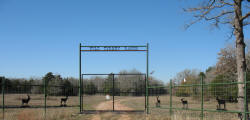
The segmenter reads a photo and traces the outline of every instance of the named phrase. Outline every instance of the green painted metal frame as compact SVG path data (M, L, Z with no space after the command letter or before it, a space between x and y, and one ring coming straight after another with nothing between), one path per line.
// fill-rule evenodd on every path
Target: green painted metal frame
M114 100L115 88L114 84L115 86L114 80L115 78L113 73L111 73L112 75L112 95L113 105L112 103L113 110L113 112L115 108L114 107L114 103L115 105Z
M245 72L244 82L239 82L221 83L209 83L205 84L204 81L204 76L201 76L201 80L200 84L196 84L182 85L173 85L172 80L170 80L170 84L169 87L163 86L148 86L148 88L169 88L170 93L170 107L160 107L160 109L164 109L169 109L170 113L170 115L172 115L172 111L175 110L184 110L195 111L199 111L201 112L200 115L201 120L203 120L204 116L204 112L215 112L232 113L241 113L245 115L244 120L246 120L247 116L247 114L250 114L249 110L248 112L247 109L247 87L244 87L244 105L245 107L243 112L235 110L231 110L223 111L225 110L220 110L204 109L204 86L215 85L225 85L240 84L244 84L244 86L247 86L248 83L250 83L250 81L247 81L247 77ZM195 86L201 86L201 108L199 109L187 108L189 109L181 108L172 107L173 101L172 103L172 98L173 94L172 93L172 89L176 87L192 87ZM149 107L152 108L157 108L159 109L158 107Z
M248 110L247 105L248 107L247 102L247 76L246 78L247 75L245 71L244 76L244 120L245 120L249 119L247 117L247 108Z
M5 113L5 93L6 81L5 77L0 77L0 78L2 81L1 85L2 89L2 104L3 118L4 120L5 115L4 117ZM46 115L47 111L46 112L47 108L47 82L49 82L45 80L43 81L43 85L44 99L44 119L46 119ZM31 86L41 86L39 85L28 85Z
M201 75L201 91L202 89L201 94L202 99L201 104L201 119L203 120L203 119L204 115L203 117L204 111L204 84L203 77L205 76Z
M145 106L146 104L146 112L148 115L149 111L149 100L148 93L149 85L148 87L149 83L148 80L149 74L148 76L149 72L149 43L148 43L145 45L136 45L132 46L134 45L126 46L90 46L82 45L80 42L79 47L79 105L80 103L79 108L80 114L83 110L83 108L82 104L83 106L82 89L82 56L81 52L146 52L146 87L145 91L146 95L146 99L145 102L146 100ZM83 47L83 48L100 47L142 47L147 48L144 50L84 50L80 49Z
M147 66L146 71L146 105L147 109L146 110L147 114L149 114L149 102L148 91L149 87L148 89L149 83L148 79L149 77L149 65L148 67L149 61L149 44L147 43L146 49L147 47L146 51L147 49L146 62L146 68Z
M172 87L173 89L172 84L172 80L170 80L170 115L172 115Z
M5 114L5 98L4 100L5 96L4 97L5 92L4 89L5 91L5 78L3 77L1 77L2 81L2 107L3 117L4 120L5 116L4 118Z
M47 104L47 82L45 78L44 80L44 87L43 85L44 89L44 119L46 119L46 114L47 110L46 112Z
M112 102L113 100L112 104L112 108L113 106L112 111L115 111L115 106L114 108L115 104L114 106L115 102L114 94L115 92L115 85L114 87L115 83L115 75L141 75L145 76L145 84L146 82L146 74L141 73L137 74L118 74L120 73L116 74L118 73L103 74L104 73L100 74L92 74L84 73L86 74L82 74L81 76L82 80L84 77L82 76L87 75L112 75L112 95L113 93L112 98ZM145 96L145 111L146 109L146 94Z
M80 72L79 77L79 109L81 113L82 111L82 89L81 91L82 86L82 82L81 69L81 65L82 67L81 63L82 59L81 61L82 54L81 56L81 44L80 42L79 49L79 74Z

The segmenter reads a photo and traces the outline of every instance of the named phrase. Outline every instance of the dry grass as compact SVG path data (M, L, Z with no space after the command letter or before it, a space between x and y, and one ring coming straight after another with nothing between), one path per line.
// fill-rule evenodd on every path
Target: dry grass
M31 98L30 102L29 103L29 107L25 108L21 108L21 99L23 98L27 98L26 94L6 94L5 97L5 106L15 107L17 108L7 108L5 109L4 120L44 120L45 116L44 108L44 95L30 94ZM63 96L48 96L47 101L47 106L49 107L46 111L46 119L49 120L77 120L79 119L88 120L93 116L91 115L82 115L78 114L79 112L79 97L75 96L74 97L70 96L67 102L68 107L60 107L60 101ZM90 101L84 101L89 103L88 105L84 105L84 108L88 108L91 109L93 105L98 104L101 102L97 97L92 96ZM0 114L0 119L3 119L3 114ZM2 101L0 101L0 105L2 105Z
M54 106L54 108L47 108L46 120L91 120L95 114L78 114L79 110L79 99L77 96L73 97L69 97L66 105L74 107L60 107L60 98L63 96L49 96L47 102L47 106ZM29 104L31 106L38 106L38 108L7 108L5 111L5 120L44 120L44 109L42 108L44 104L44 95L39 95L31 94L31 100ZM143 113L134 113L128 114L129 118L140 120L146 120L144 119L151 120L200 120L199 114L200 116L200 111L178 110L173 110L173 114L170 118L169 109L154 108L150 109L150 114L147 115ZM127 107L131 109L138 110L144 110L145 106L144 101L144 97L132 97L116 96L115 99L120 101L120 103ZM84 109L95 110L98 105L106 101L104 96L100 96L96 95L97 96L84 96L83 99L85 104L83 104ZM231 113L224 113L204 112L205 116L204 120L237 120L237 114ZM26 95L20 94L7 94L5 97L5 105L10 106L21 106L21 98L26 98ZM99 114L102 120L119 120L122 114L112 113ZM203 102L206 109L210 109L215 110L217 103L214 99L210 99L210 101ZM195 100L191 98L186 98L189 103L189 108L200 108L200 102ZM169 96L160 96L161 103L161 107L169 107ZM182 108L182 105L180 101L180 97L173 97L173 107ZM227 110L237 110L237 104L233 103L227 103ZM149 103L150 107L155 107L156 97L151 96L149 99ZM0 113L0 120L3 116ZM119 110L119 108L117 107L114 109ZM2 100L0 104L1 105Z
M148 117L153 120L156 119L162 119L160 120L170 119L170 114L169 109L161 109L165 107L165 108L170 107L170 97L168 96L160 96L161 104L161 108L150 108L150 113ZM200 111L180 110L173 110L173 113L171 117L172 120L200 120ZM238 118L237 114L235 113L212 112L211 112L204 112L204 120L237 120ZM135 109L136 109L140 108L144 106L144 102L140 102L145 99L143 98L145 97L132 97L129 101L125 101L122 103L126 105ZM189 104L189 108L198 109L202 108L201 107L201 102L193 99L189 97L184 98L187 99ZM213 99L208 100L210 101L205 101L204 104L204 109L207 109L216 110L217 101ZM173 107L178 108L182 108L182 104L180 100L183 97L177 97L173 96L172 99ZM226 103L226 106L227 110L237 110L237 104L235 103ZM155 107L156 100L156 96L150 96L149 99L149 103L150 107ZM133 102L128 102L130 101L135 101Z

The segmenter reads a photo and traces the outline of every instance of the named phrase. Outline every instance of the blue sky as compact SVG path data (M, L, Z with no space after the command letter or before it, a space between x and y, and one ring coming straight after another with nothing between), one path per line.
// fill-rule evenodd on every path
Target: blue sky
M40 77L49 72L60 74L64 77L70 77L68 76L78 77L78 47L80 42L86 45L144 45L149 42L150 48L150 59L149 61L150 71L155 70L153 76L166 82L177 73L187 68L195 68L203 71L208 67L216 64L218 51L222 48L229 42L234 40L227 40L227 35L230 30L226 27L212 30L210 26L203 21L187 30L183 29L184 24L191 19L191 15L183 12L182 8L191 4L180 0L96 0L76 0L72 1L68 0L0 0L0 56L0 75L8 77L19 77L23 78L36 77ZM84 53L83 58L83 71L86 73L116 73L124 69L130 70L135 68L145 73L145 53L108 53ZM250 38L249 30L245 29L245 37Z

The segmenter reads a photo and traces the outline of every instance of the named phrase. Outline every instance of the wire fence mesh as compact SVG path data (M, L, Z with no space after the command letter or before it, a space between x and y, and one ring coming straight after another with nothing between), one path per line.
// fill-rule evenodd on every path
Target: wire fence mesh
M1 77L0 86L0 90L1 94L0 95L0 99L1 113L0 118L4 120L13 120L17 119L22 120L31 119L29 120L36 119L47 119L54 118L56 112L60 112L64 109L76 109L79 107L78 96L78 87L76 86L62 85L56 85L58 86L48 84L48 85L41 83L37 82L36 84L32 84L29 80L29 82L25 81L13 81L5 80L5 78Z
M247 87L244 91L245 95L243 97L245 103L250 102L248 98L249 97L250 89L249 85L250 83L246 77L244 82L229 81L226 77L220 76L222 77L218 77L211 82L206 82L202 76L200 80L193 80L192 82L188 81L184 81L177 83L171 81L167 86L149 86L149 99L150 97L149 104L150 109L151 107L150 113L157 113L163 111L170 116L174 120L178 119L188 120L201 119L212 120L216 119L221 120L229 120L242 119L242 116L248 114L247 109L249 109L249 105L245 104L245 110L240 112L239 107L239 101L240 96L238 94L238 85L243 85ZM158 100L157 97L158 95L160 99L160 105L156 105ZM160 89L165 89L165 93L161 94ZM150 93L151 90L155 93Z
M148 94L146 94L146 79L144 75L121 75L107 74L109 75L91 77L83 79L83 106L84 110L131 110L130 108L126 107L121 108L120 104L127 106L133 106L133 110L139 110L144 111L146 107L150 107L150 114L152 115L151 119L159 119L163 117L168 117L171 119L181 119L186 120L205 119L210 120L214 119L223 120L233 120L242 118L242 116L248 114L247 109L249 109L249 105L245 104L245 111L239 111L239 100L238 85L245 85L244 94L243 98L245 103L249 102L250 87L249 86L250 82L246 77L245 82L228 81L223 77L219 77L209 83L202 78L194 82L185 82L178 84L170 82L167 86L158 86L151 83L152 86L148 86ZM79 112L79 88L80 87L68 84L58 85L42 83L33 84L25 81L21 83L10 84L1 76L0 87L0 101L1 111L0 118L5 120L30 118L39 116L44 119L49 118L61 111L65 111L65 115L70 111ZM104 102L110 102L108 107L97 107ZM146 97L149 97L149 101L146 102ZM59 118L63 118L63 116L59 116ZM147 102L150 104L146 106Z

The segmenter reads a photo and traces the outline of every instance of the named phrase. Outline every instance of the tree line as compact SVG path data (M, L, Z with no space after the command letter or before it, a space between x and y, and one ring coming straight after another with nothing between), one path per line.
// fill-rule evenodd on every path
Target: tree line
M146 90L145 75L139 75L142 73L134 69L129 71L123 70L119 72L119 75L116 75L110 74L106 76L93 76L89 78L83 78L83 93L86 94L102 94L119 95L117 96L124 95L141 96L145 95ZM164 86L163 82L151 76L149 78L149 85L152 86ZM162 89L153 89L149 90L149 95L162 94L168 93L166 89L160 88ZM130 75L132 74L137 74L135 75Z
M88 95L103 94L107 94L121 96L128 96L126 95L135 96L141 96L145 95L145 88L146 90L145 81L145 75L125 75L128 74L140 74L142 73L134 69L129 71L123 70L119 72L120 75L115 75L111 74L106 76L83 76L82 80L83 82L83 86L82 93ZM46 92L47 95L56 96L77 96L79 93L79 79L71 77L64 78L57 74L55 75L50 71L41 78L32 78L28 79L20 78L5 78L5 93L14 94L43 94ZM154 78L154 77L150 76L149 79L150 80L149 84L156 86L164 86L163 82ZM168 92L164 89L156 89L154 90L150 90L150 95L155 93L164 94ZM2 85L0 85L0 90L2 93ZM2 80L0 80L0 84L2 84Z

